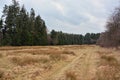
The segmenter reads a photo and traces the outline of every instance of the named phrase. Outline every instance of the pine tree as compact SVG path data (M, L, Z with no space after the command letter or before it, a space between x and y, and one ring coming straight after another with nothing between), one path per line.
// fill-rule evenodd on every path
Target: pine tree
M31 36L30 41L31 45L34 45L35 43L34 39L35 41L34 37L35 39L35 12L33 8L31 8L30 15L29 22L28 26L29 24L29 28L30 36Z
M52 30L51 33L51 37L52 41L51 44L54 45L58 44L58 35L56 31L54 30Z
M37 45L47 45L48 41L47 40L47 34L45 22L43 21L39 15L38 15L35 20L35 24L34 31L35 29L34 36L34 44Z
M15 41L15 36L16 22L17 20L16 19L19 13L19 7L20 9L18 2L16 0L12 0L12 4L9 6L5 5L3 12L3 16L7 19L5 19L5 24L4 28L6 29L6 34L5 32L6 36L5 34L4 44L11 45L13 45L15 43L14 39ZM9 40L8 41L8 39L9 39Z
M84 44L91 44L91 42L90 33L86 33L85 37L84 38Z
M19 40L20 38L20 44L23 45L29 45L30 37L29 30L28 32L29 26L28 27L29 19L29 15L28 17L25 7L24 9L24 5L21 9L20 14L20 24L18 29L18 33L20 36Z
M3 25L3 21L4 20L0 19L0 45L2 45L2 37L3 39L2 35L2 31Z

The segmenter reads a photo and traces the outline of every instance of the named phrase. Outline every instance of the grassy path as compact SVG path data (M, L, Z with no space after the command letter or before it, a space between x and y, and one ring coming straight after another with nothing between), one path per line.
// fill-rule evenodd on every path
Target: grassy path
M96 69L96 60L97 56L94 50L90 50L92 49L90 48L86 49L79 49L74 52L77 54L77 57L76 57L70 62L66 64L61 66L61 68L56 70L55 73L54 73L45 79L46 80L69 80L68 78L73 75L73 77L76 77L76 80L91 80L95 77ZM66 76L66 75L70 73L70 76Z

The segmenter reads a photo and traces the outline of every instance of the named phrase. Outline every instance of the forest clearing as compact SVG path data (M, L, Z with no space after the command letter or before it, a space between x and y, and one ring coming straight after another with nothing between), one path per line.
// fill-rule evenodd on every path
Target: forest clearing
M72 46L70 45L68 46L31 46L11 47L0 47L0 80L120 80L120 53L119 55L120 51L119 50L103 48L100 47L95 45L76 45Z
M32 0L1 0L0 3L0 80L120 80L120 2L116 0L40 0L36 1Z

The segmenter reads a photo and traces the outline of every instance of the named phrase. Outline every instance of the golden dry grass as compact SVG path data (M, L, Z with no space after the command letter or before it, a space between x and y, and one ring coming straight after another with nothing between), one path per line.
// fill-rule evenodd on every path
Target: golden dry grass
M64 48L57 46L59 47L55 46L56 47L48 46L44 47L40 46L35 46L31 47L27 46L22 46L24 47L0 47L0 64L1 62L0 66L1 70L0 68L0 80L26 80L30 79L28 80L34 80L32 79L38 80L42 79L42 76L49 75L51 71L58 69L54 67L56 67L60 65L59 62L66 62L67 64L67 60L71 60L75 56L74 52L69 50L70 49L64 50ZM42 74L44 75L41 75Z
M109 52L108 50L108 54L105 50L105 53L103 50L102 54L100 51L99 53L100 59L98 68L96 74L96 80L120 80L120 62L118 58L116 57L119 56L120 57L118 52L117 52L113 50L114 51Z
M72 46L68 45L70 46L31 46L13 47L9 47L11 46L5 47L0 47L0 80L120 80L120 51L117 51L113 49L107 49L101 48L97 46L93 45L90 46L86 45L79 46L79 45Z

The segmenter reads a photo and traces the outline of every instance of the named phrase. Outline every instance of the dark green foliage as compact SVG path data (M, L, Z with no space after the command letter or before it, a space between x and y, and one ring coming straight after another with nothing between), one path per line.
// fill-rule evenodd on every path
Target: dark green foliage
M54 30L52 30L51 33L51 40L52 38L51 44L54 45L58 44L58 33Z
M84 37L84 44L90 44L91 43L91 39L90 35L91 37L90 33L87 33Z
M34 40L35 38L34 43L36 45L47 45L47 34L45 22L43 21L39 15L38 15L35 20L35 26L34 31L35 29L34 34L34 38L35 36Z
M97 34L93 33L89 34L91 33L87 33L84 37L84 44L96 44L98 37L99 39L100 33L95 33Z
M2 28L3 22L1 18L0 20L0 41L1 43L2 41L2 36L3 38L2 33ZM0 43L0 44L1 45L3 44Z
M96 44L96 42L100 35L98 32L97 34L91 33L92 34L88 33L85 35L86 36L76 34L72 34L64 33L60 31L61 32L57 32L54 30L52 30L50 36L51 34L51 40L52 38L51 42L52 40L52 45L57 45L55 44L62 45L76 45L89 44Z
M4 10L3 8L3 13L2 17L4 17L4 21L2 20L0 20L0 31L1 29L0 36L0 45L10 45L14 46L29 45L46 45L47 43L47 34L45 22L42 20L40 16L37 16L36 18L35 13L33 7L30 12L30 16L29 14L26 10L24 6L20 7L18 2L16 0L12 0L12 4L10 5L5 5ZM2 27L3 21L5 25L3 26Z
M0 18L0 28L2 28L3 22L2 18L1 20Z

